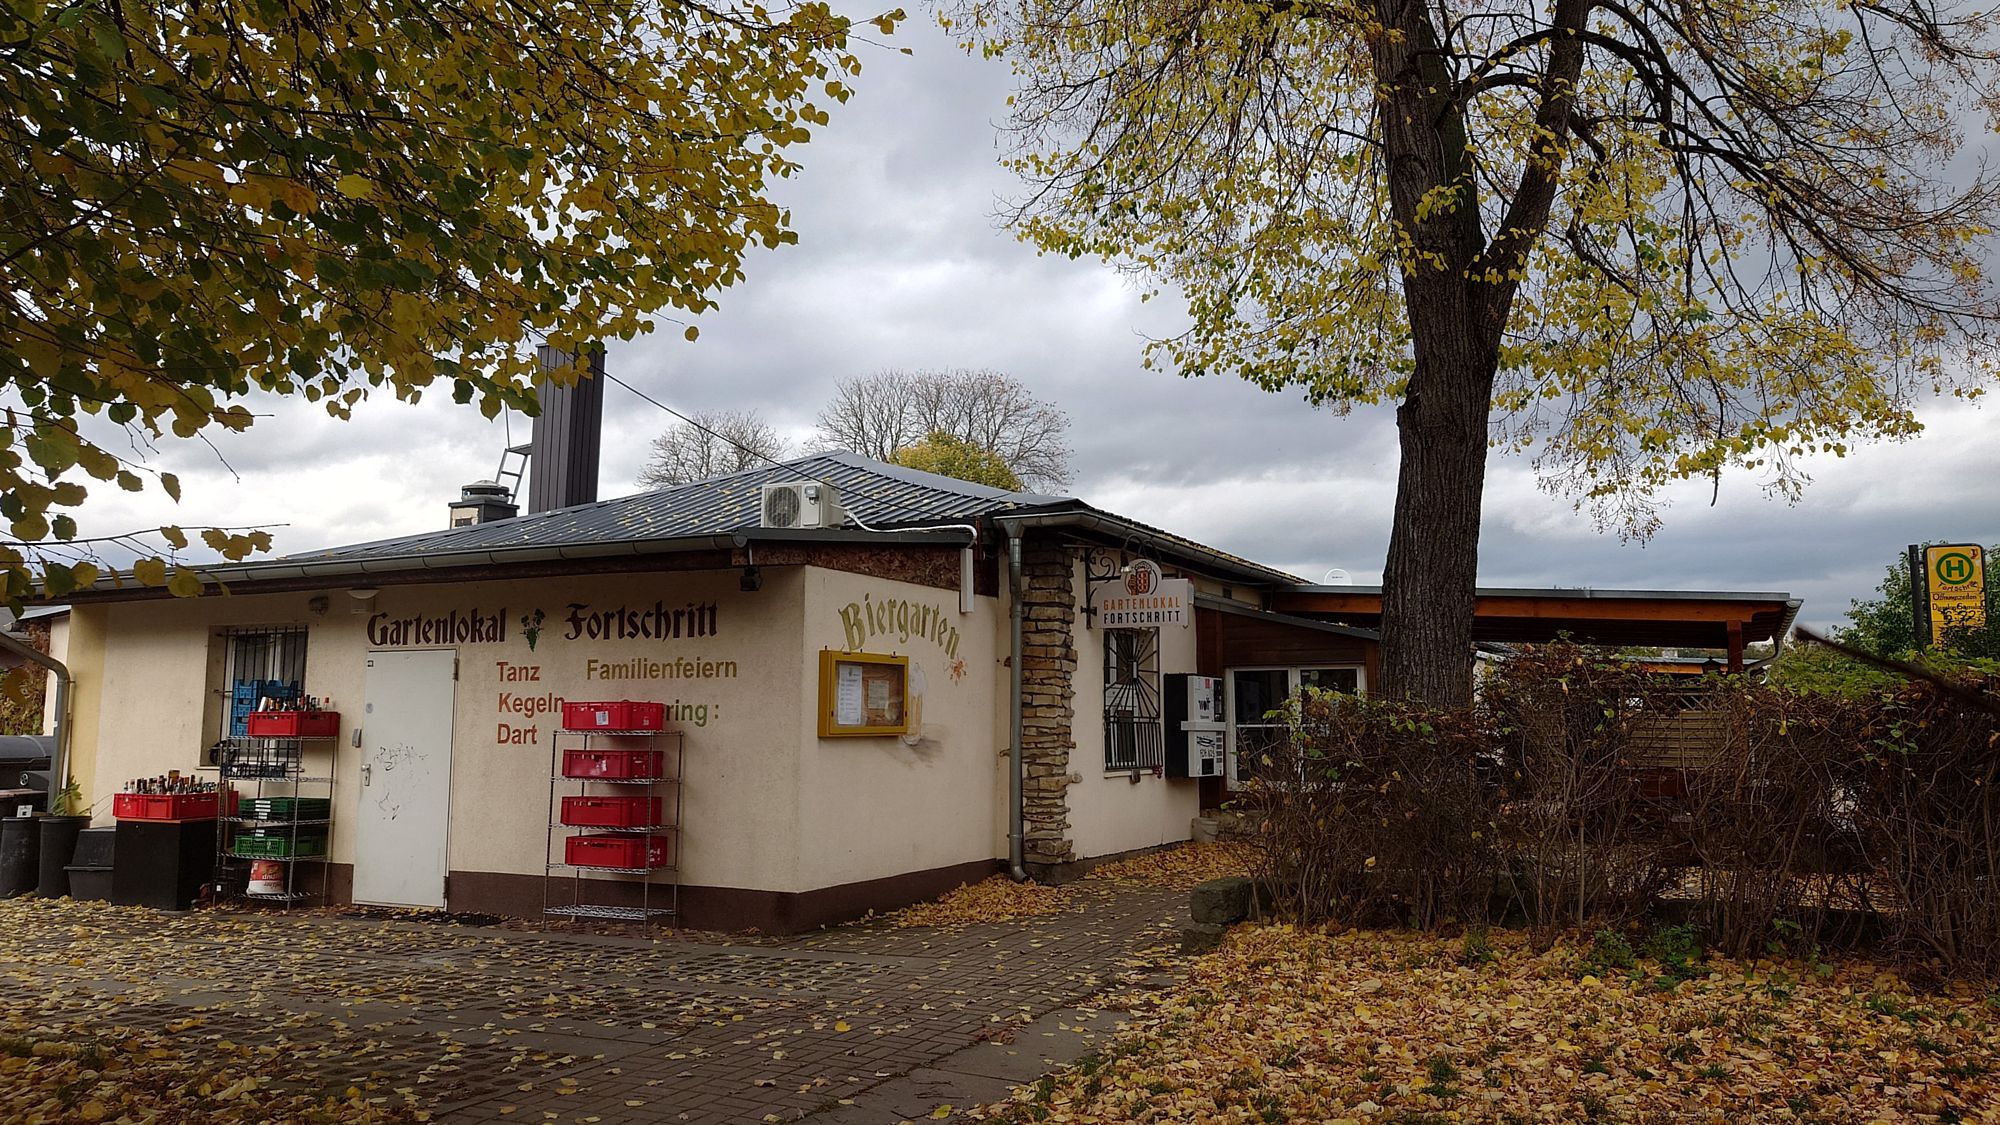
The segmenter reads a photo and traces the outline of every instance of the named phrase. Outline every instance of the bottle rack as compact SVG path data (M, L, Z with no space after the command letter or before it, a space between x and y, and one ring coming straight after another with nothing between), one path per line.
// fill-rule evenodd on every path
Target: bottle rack
M337 739L334 735L255 737L238 735L222 740L218 763L203 768L218 770L223 781L235 784L237 810L218 819L216 887L219 899L224 892L251 900L289 904L316 897L325 902L328 894L334 776L330 756L323 776L307 774L306 750L324 745L330 751ZM249 891L247 877L238 891L230 868L258 861L283 863L285 876L282 892ZM287 801L288 817L254 816L267 801ZM283 841L275 850L284 854L256 854L249 841L253 839ZM302 802L324 800L325 816L300 815ZM318 870L317 881L302 875L302 866ZM316 839L318 854L299 854Z
M543 887L543 919L558 918L649 922L678 915L678 901L683 797L684 733L677 731L639 730L556 730L551 736L549 819ZM631 826L588 826L565 823L561 812L563 796L658 796L661 823ZM665 840L667 863L627 867L569 863L567 839L580 834L629 836L650 852L655 840ZM577 776L564 770L564 749L660 750L662 767L657 776L631 777ZM589 893L604 886L630 882L593 876L638 876L639 906L588 902ZM569 904L550 904L550 886L566 873L573 889Z

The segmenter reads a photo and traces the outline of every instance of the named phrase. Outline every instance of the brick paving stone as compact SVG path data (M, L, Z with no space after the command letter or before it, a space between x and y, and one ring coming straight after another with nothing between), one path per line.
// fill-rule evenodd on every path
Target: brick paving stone
M1170 962L1183 895L1086 881L1071 886L1079 908L1063 914L949 929L898 929L876 920L787 939L645 938L273 913L206 912L175 915L95 904L27 908L0 902L0 960L17 988L72 990L95 1001L75 1005L75 1021L101 1023L108 998L121 1021L154 1028L195 1021L178 1035L280 1044L311 1081L331 1090L372 1082L371 1094L430 1107L441 1122L672 1121L754 1124L767 1116L843 1125L888 1107L914 1106L937 1088L986 1098L1003 1089L1012 1069L953 1066L945 1060L1038 1018L1103 1021L1068 1010L1115 984L1139 982Z

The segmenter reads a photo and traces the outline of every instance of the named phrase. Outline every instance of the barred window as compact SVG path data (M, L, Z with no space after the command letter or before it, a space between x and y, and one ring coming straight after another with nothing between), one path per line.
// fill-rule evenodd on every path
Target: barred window
M1159 638L1157 629L1109 629L1104 631L1105 671L1104 711L1105 721L1105 770L1112 771L1155 769L1163 764L1160 689L1158 662Z
M291 701L302 695L307 649L307 629L301 625L284 627L228 629L223 632L222 694L225 702L218 737L241 736L247 733L247 716L264 700Z

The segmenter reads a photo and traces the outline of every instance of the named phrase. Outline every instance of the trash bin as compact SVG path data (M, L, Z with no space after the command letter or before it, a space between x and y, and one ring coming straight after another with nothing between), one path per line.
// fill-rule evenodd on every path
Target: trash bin
M39 826L40 816L0 818L0 898L9 898L36 891L39 876L40 832Z
M80 833L74 852L74 862L65 868L72 898L85 901L110 901L113 894L113 881L116 829L108 826L100 828L86 828Z
M119 820L116 829L116 869L114 873L112 901L120 905L136 905L173 910L185 910L198 900L203 885L216 877L216 823L214 819L182 821Z
M89 825L89 818L81 816L45 816L40 818L39 896L49 898L66 897L70 892L67 867L72 863L80 834Z

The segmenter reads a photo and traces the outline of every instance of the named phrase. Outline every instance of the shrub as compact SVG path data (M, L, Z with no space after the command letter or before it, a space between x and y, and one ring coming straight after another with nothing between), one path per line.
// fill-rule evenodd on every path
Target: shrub
M1481 693L1499 770L1498 815L1507 849L1514 893L1532 927L1546 939L1559 929L1583 928L1594 921L1622 923L1644 915L1668 880L1662 861L1664 839L1650 829L1642 775L1634 768L1635 737L1658 715L1668 713L1685 688L1665 683L1632 664L1573 645L1558 643L1501 661Z
M1310 920L1336 919L1357 924L1399 923L1425 930L1449 923L1477 923L1487 918L1498 860L1489 803L1490 784L1482 775L1482 735L1470 713L1436 711L1408 704L1308 690L1285 705L1286 735L1259 754L1247 803L1263 814L1264 848L1260 876L1273 888L1279 912Z
M1604 976L1613 971L1630 971L1637 968L1637 958L1631 946L1623 936L1614 931L1600 929L1593 935L1592 944L1584 959L1584 967L1594 975Z
M1683 924L1656 928L1644 942L1640 952L1646 957L1659 963L1666 977L1676 982L1702 975L1701 963L1703 951L1699 930L1690 925Z
M1672 983L1700 970L1701 939L1728 956L1757 955L1777 945L1811 952L1885 938L1887 950L1925 959L1952 973L2000 977L2000 704L2000 678L1971 664L1957 668L1948 688L1920 680L1856 696L1806 693L1731 677L1668 681L1574 645L1556 644L1513 656L1485 681L1477 709L1442 711L1399 702L1308 691L1282 711L1284 737L1256 752L1247 804L1263 814L1263 878L1279 912L1306 921L1468 927L1463 961L1481 961L1482 926L1509 898L1539 938L1603 927L1590 959L1620 969L1632 954L1614 930L1671 904L1684 925L1657 931L1644 949Z

